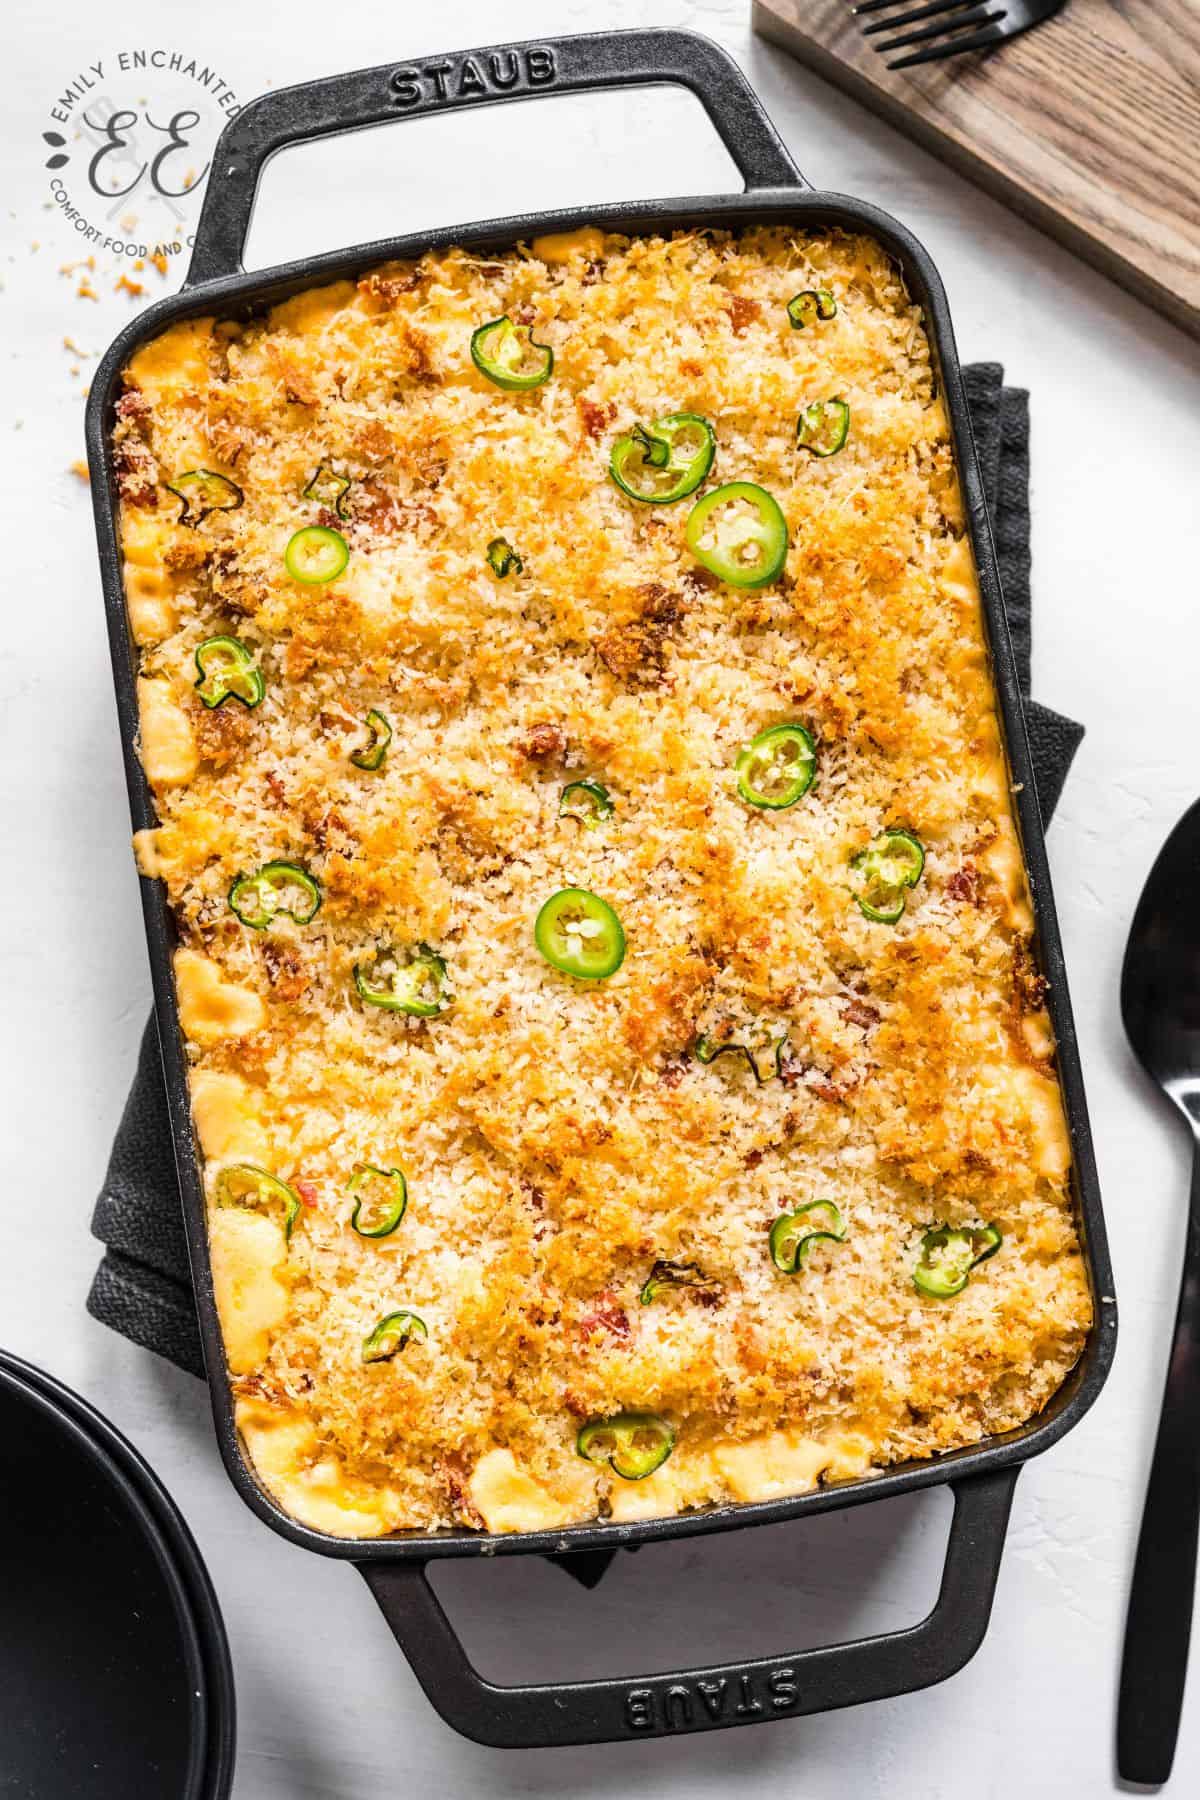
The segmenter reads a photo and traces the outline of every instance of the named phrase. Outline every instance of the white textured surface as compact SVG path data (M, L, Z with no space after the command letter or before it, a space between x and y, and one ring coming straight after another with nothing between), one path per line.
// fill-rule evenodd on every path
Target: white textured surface
M746 0L645 0L644 4L454 0L438 9L210 1L172 25L149 0L121 0L103 13L76 0L48 8L18 0L0 157L7 172L0 319L6 589L0 634L3 1038L5 1196L0 1208L0 1341L73 1383L133 1438L165 1478L197 1535L224 1605L238 1677L242 1732L236 1800L371 1800L390 1792L472 1795L805 1795L805 1800L1097 1795L1113 1788L1111 1732L1124 1598L1173 1311L1186 1194L1185 1144L1134 1076L1117 1020L1116 983L1126 926L1151 855L1195 790L1195 671L1200 665L1199 352L1172 328L749 33ZM1034 395L1035 693L1089 726L1050 839L1123 1309L1118 1363L1100 1404L1071 1437L1021 1476L990 1635L970 1668L943 1688L869 1709L684 1740L564 1752L490 1753L456 1738L426 1705L363 1585L349 1570L290 1548L245 1512L219 1468L201 1385L91 1323L82 1308L97 1253L86 1226L147 1013L148 987L88 503L68 463L81 454L79 389L61 338L101 349L131 308L106 279L99 305L78 299L57 266L78 250L43 204L45 109L75 68L124 44L177 41L216 61L241 95L308 76L479 42L642 22L695 25L729 46L747 69L803 169L824 186L874 199L914 228L944 272L963 358L998 358ZM487 1670L508 1678L775 1651L914 1620L933 1598L949 1506L940 1493L792 1527L627 1556L591 1597L544 1566L453 1567L438 1578L446 1603ZM277 163L255 234L257 261L441 220L728 183L728 166L695 108L644 96L527 106L404 125ZM1182 1731L1174 1791L1200 1785L1200 1673Z

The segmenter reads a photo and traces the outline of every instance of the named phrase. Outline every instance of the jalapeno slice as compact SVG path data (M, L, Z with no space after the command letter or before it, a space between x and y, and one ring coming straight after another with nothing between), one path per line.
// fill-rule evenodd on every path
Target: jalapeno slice
M382 766L393 735L390 723L384 714L372 708L366 715L365 724L368 735L366 744L351 753L349 759L354 766L364 771L376 771Z
M839 1208L832 1201L818 1200L807 1203L792 1211L783 1213L774 1222L769 1233L769 1248L773 1263L783 1273L793 1274L802 1269L812 1245L819 1241L842 1242L846 1235L846 1226Z
M593 829L614 814L615 808L608 791L602 783L589 779L584 779L568 783L561 792L558 811L560 817L576 819L585 829Z
M177 523L195 529L211 512L236 510L244 504L244 491L229 478L208 469L195 469L182 474L166 486L182 503Z
M345 500L352 485L352 478L340 474L324 465L320 465L309 483L303 491L303 498L314 501L336 512L337 516L345 521L349 516Z
M195 661L199 677L194 685L205 707L211 709L218 707L230 698L235 698L250 710L260 704L265 694L265 681L247 646L234 636L216 635L203 641L196 649Z
M850 408L842 399L814 402L803 410L797 423L797 444L816 457L823 458L831 456L841 450L847 441L850 421Z
M932 1298L952 1298L966 1287L972 1270L995 1254L1002 1242L1002 1235L995 1225L965 1227L937 1226L927 1231L922 1238L919 1259L913 1271L913 1282L920 1293Z
M578 1455L595 1464L607 1465L622 1479L632 1481L644 1479L660 1467L671 1453L676 1440L675 1429L658 1414L632 1411L590 1421L579 1430L576 1441Z
M824 321L832 319L837 313L837 302L832 292L826 289L800 291L787 304L787 313L792 329L803 329L819 320Z
M284 560L288 575L306 585L322 585L334 579L344 571L349 559L349 546L341 533L327 527L309 526L295 532L286 546Z
M253 1207L281 1215L286 1240L290 1240L295 1223L301 1211L301 1201L292 1187L281 1179L254 1165L246 1163L227 1166L219 1172L216 1184L216 1200L219 1205Z
M399 1225L407 1208L407 1188L406 1177L401 1169L363 1165L356 1170L347 1187L347 1193L355 1199L348 1224L363 1238L380 1239L391 1235Z
M444 959L422 942L406 951L384 949L369 963L356 964L354 968L355 987L360 999L367 1005L416 1017L434 1017L446 1011L454 1000Z
M884 831L850 861L857 883L856 898L864 917L874 922L895 924L905 912L907 892L921 879L925 861L925 852L920 840L906 828L895 827Z
M787 522L776 500L760 486L747 482L733 482L712 490L694 506L688 518L685 535L688 548L701 564L720 579L739 588L758 588L774 580L784 568L788 546Z
M255 930L265 930L275 917L282 914L301 925L309 923L320 908L322 897L317 883L304 868L286 861L272 861L254 873L239 876L229 889L228 900L231 909L242 923Z
M747 803L761 809L782 810L793 806L808 790L815 775L816 753L813 737L803 725L793 722L773 726L757 734L740 752L736 764L738 792Z
M569 888L557 892L544 903L537 916L534 928L535 943L543 957L557 970L584 979L602 979L612 975L621 966L626 950L625 935L617 914L607 902L588 890Z
M748 1027L741 1030L719 1029L699 1035L693 1046L693 1054L700 1063L709 1065L722 1055L731 1054L742 1057L759 1086L780 1073L783 1049L787 1041L787 1029L772 1031L768 1028Z
M470 349L473 362L482 374L500 388L509 391L526 391L537 387L548 379L554 368L553 348L535 342L530 328L515 325L507 315L477 328L471 336Z
M672 504L694 492L706 478L715 456L716 440L712 425L702 416L684 412L660 417L648 429L640 424L614 442L610 457L610 474L617 487L632 500L647 504Z
M428 1340L428 1330L425 1322L419 1314L403 1309L383 1316L363 1341L362 1362L369 1363L391 1359L411 1342Z
M497 579L503 580L512 572L519 574L523 573L524 566L522 558L506 538L498 537L490 541L486 550L486 559L493 574Z
M669 1288L708 1287L699 1265L661 1259L654 1262L648 1278L639 1292L639 1302L643 1305L651 1305L661 1292Z

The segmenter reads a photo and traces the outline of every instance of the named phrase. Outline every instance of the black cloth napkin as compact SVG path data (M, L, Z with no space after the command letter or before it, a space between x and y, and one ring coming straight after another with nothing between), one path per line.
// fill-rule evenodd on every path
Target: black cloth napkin
M91 1227L106 1248L87 1301L88 1311L102 1323L200 1377L204 1372L153 1016L144 1033L137 1069L118 1130ZM969 365L964 371L971 416L993 523L1009 620L1023 693L1029 696L1031 635L1028 393L1004 387L999 363ZM1042 817L1050 820L1084 728L1027 698L1026 711ZM578 1559L596 1569L589 1557Z

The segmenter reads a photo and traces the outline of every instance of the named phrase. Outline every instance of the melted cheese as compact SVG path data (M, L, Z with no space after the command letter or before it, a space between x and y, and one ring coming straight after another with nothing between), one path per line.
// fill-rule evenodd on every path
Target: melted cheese
M218 964L204 954L182 947L175 952L174 965L180 1021L187 1038L202 1044L243 1036L262 1028L266 1020L266 1009L260 997L252 990L225 979Z
M282 1325L288 1314L289 1292L286 1276L287 1246L282 1225L263 1214L236 1207L220 1207L211 1215L209 1236L214 1290L229 1367L234 1374L247 1373L261 1364L269 1352L271 1335Z
M768 1433L742 1444L720 1447L713 1455L734 1498L744 1502L763 1501L808 1491L833 1461L834 1453L829 1446L790 1429Z
M569 1499L558 1498L520 1466L508 1448L496 1448L486 1453L475 1466L469 1484L470 1500L490 1531L498 1533L527 1532L558 1529L581 1515Z
M532 240L530 247L534 256L550 265L566 264L573 257L577 256L595 260L602 255L604 248L604 233L594 227L585 227L568 232L545 234Z
M287 1513L312 1529L343 1538L380 1536L390 1528L394 1499L387 1488L372 1488L347 1476L337 1457L321 1454L317 1431L303 1413L255 1399L240 1399L236 1408L236 1421L255 1469L266 1488Z
M269 1166L271 1159L270 1139L262 1120L262 1093L233 1072L199 1069L192 1080L192 1112L198 1138L205 1157L214 1162L234 1161L251 1163L259 1167Z
M162 680L139 677L138 690L141 730L141 758L148 779L153 787L173 787L189 783L198 771L199 759L194 733L188 717L174 701L169 685Z

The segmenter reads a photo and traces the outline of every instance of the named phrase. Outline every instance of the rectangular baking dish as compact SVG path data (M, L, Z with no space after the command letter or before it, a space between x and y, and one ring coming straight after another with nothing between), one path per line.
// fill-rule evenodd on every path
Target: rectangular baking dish
M484 48L347 74L270 93L243 109L218 142L185 288L144 311L114 342L97 371L87 409L87 445L124 759L135 830L156 822L137 748L136 655L127 620L117 533L117 492L110 437L122 370L135 350L175 321L209 313L245 317L306 288L454 244L489 250L589 223L625 234L773 223L866 231L887 248L923 310L947 409L981 592L1001 721L1010 766L1073 1150L1075 1199L1096 1318L1085 1353L1044 1412L1019 1429L941 1458L794 1497L633 1523L580 1525L560 1532L496 1536L466 1531L355 1542L326 1536L289 1519L260 1486L238 1440L210 1273L203 1187L193 1133L172 969L174 930L162 883L143 878L141 888L171 1124L218 1441L231 1480L253 1512L291 1542L359 1566L432 1703L454 1728L487 1745L538 1746L671 1734L800 1715L913 1690L948 1677L973 1655L987 1627L1016 1475L1024 1461L1061 1438L1093 1403L1106 1377L1115 1347L1116 1307L1077 1045L1016 673L981 480L945 295L931 258L903 227L870 204L813 190L800 174L734 61L709 40L686 32L646 30L595 34ZM927 1618L908 1630L793 1655L642 1677L507 1688L484 1680L471 1666L426 1578L430 1559L504 1554L575 1555L795 1519L939 1484L952 1486L955 1505L938 1602ZM261 170L270 156L291 144L414 115L517 98L667 82L683 84L699 97L746 183L744 194L610 204L507 218L383 240L247 275L240 263Z

